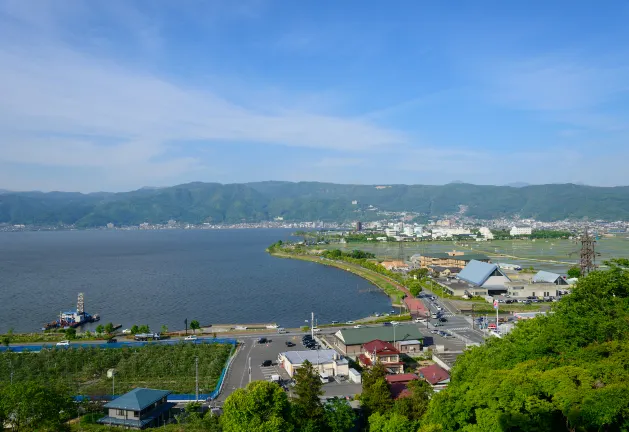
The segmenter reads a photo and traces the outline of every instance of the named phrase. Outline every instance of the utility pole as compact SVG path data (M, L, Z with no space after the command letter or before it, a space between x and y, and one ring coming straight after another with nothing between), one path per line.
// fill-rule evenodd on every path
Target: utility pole
M249 379L249 383L251 383L251 357L249 357L248 360L248 369Z
M314 340L314 312L311 312L311 335Z
M198 363L198 357L199 356L195 357L195 371L196 379L195 392L196 400L194 401L198 402L199 398L199 382Z

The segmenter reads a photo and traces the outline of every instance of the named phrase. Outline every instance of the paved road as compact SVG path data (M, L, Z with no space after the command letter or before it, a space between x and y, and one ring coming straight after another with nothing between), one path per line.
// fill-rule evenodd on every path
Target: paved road
M447 320L441 327L433 327L432 324L438 321L432 318L429 325L430 329L435 328L452 333L458 336L464 341L474 343L484 343L485 338L481 331L472 328L472 319L463 315L457 314L448 303L443 301L429 290L423 290L419 297L430 311L431 314L440 312ZM429 300L431 296L436 296L436 301Z
M233 361L223 386L223 390L216 401L220 406L226 398L238 388L244 388L250 381L263 380L269 380L275 373L285 380L290 378L287 372L276 363L280 352L305 350L301 343L302 332L287 334L272 334L264 335L271 341L263 344L258 343L259 336L240 337L242 344L236 357ZM326 396L345 396L354 395L361 392L361 386L357 384L331 382L322 386ZM265 367L261 364L266 360L271 360L274 365ZM287 340L292 342L296 345L292 347L286 346ZM327 330L321 334L332 334L334 330ZM249 373L249 365L251 369L251 377Z

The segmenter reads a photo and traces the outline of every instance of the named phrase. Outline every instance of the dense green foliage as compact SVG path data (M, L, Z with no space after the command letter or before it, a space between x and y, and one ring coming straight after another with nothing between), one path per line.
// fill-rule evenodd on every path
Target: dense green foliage
M201 344L197 345L180 343L175 345L151 345L135 348L108 349L90 348L45 350L39 353L16 353L6 352L0 353L0 385L10 382L12 372L14 382L27 382L62 385L67 387L75 394L111 394L112 382L106 375L108 369L112 368L116 369L116 394L124 393L137 386L168 389L180 393L195 393L195 376L194 357L199 356L199 366L200 388L208 393L214 390L218 379L232 348L232 345L214 344Z
M295 384L294 391L295 395L293 401L294 416L297 422L296 426L301 430L308 430L315 431L323 429L325 424L325 412L320 398L324 393L322 389L322 383L319 374L307 359L296 371L294 375Z
M567 272L567 276L570 278L577 278L581 276L581 271L580 267L576 266L572 266Z
M331 221L370 220L378 216L376 212L367 210L369 205L388 211L408 211L430 216L456 213L461 205L467 205L467 216L487 219L517 214L542 220L553 220L588 217L593 219L624 220L629 219L629 187L594 187L569 184L529 186L520 188L504 186L481 186L466 184L451 184L440 186L416 185L394 185L381 189L366 185L346 185L310 182L262 182L245 184L191 183L166 188L144 189L123 193L101 193L89 194L52 192L0 193L0 223L25 224L74 224L85 227L105 225L110 222L119 225L136 225L144 222L165 223L170 219L191 223L223 223L265 221L281 215L287 221ZM352 205L351 200L359 200L359 205Z
M76 407L66 388L51 385L47 383L20 382L12 384L0 384L0 430L5 422L9 422L12 426L12 431L58 431L62 429L62 424L76 415Z
M625 431L629 429L629 300L629 260L614 260L607 271L596 271L579 280L571 295L565 297L553 307L553 314L518 324L512 333L501 339L493 339L483 346L474 348L457 360L448 389L435 395L431 402L427 422L441 426L446 431L462 430L467 431Z

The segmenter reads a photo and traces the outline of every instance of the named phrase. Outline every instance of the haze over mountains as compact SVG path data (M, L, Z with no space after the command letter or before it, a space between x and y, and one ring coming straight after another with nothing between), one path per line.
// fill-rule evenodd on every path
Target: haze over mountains
M134 225L145 222L164 223L171 219L181 222L196 223L208 222L217 223L259 222L281 217L286 221L340 221L377 219L377 211L411 211L434 217L459 212L459 205L467 206L466 216L485 219L517 215L548 221L552 220L588 218L610 220L629 219L629 187L597 187L568 184L539 185L518 187L500 186L484 186L456 183L439 186L423 185L351 185L331 183L267 181L241 184L193 183L161 188L145 188L130 192L116 193L103 192L87 194L71 192L8 192L0 195L0 223L21 224L74 224L80 227L103 226L111 222L117 225Z

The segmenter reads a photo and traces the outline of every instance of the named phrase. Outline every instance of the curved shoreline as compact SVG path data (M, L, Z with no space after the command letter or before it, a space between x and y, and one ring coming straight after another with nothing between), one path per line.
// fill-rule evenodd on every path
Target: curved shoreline
M406 293L400 284L382 275L363 268L351 263L331 260L325 260L320 257L301 255L294 255L266 250L270 255L279 258L284 258L312 262L319 264L334 267L349 272L366 280L384 292L390 298L392 305L397 307L405 305L401 300Z

